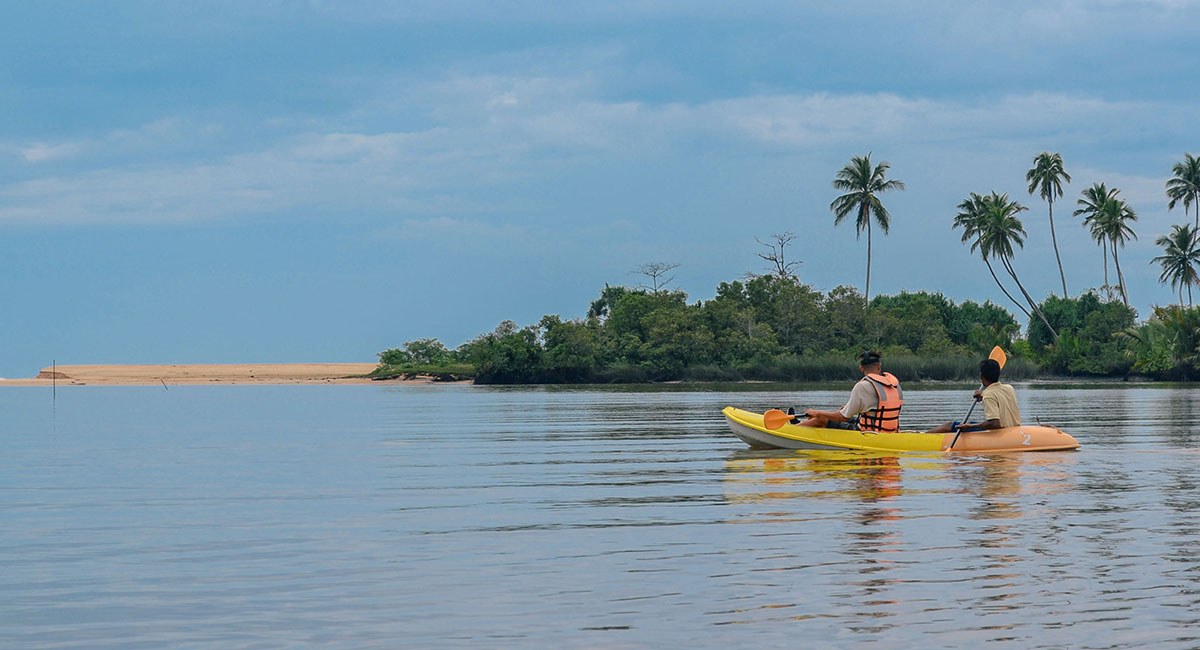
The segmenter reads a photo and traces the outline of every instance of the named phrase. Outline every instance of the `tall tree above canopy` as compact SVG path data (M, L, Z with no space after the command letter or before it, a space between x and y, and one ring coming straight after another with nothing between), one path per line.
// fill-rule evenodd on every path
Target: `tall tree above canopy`
M993 191L989 196L981 196L974 193L959 206L960 212L953 225L964 229L963 242L972 241L971 251L978 250L991 271L990 259L997 259L1012 279L1025 299L1029 309L1021 308L1028 316L1032 311L1046 326L1056 341L1058 335L1036 303L1021 284L1012 263L1016 248L1021 248L1027 235L1022 223L1016 215L1028 209L1009 198L1007 194L1001 195ZM1016 302L1005 289L1005 294ZM1000 284L993 271L993 278Z
M755 237L756 242L772 250L769 254L757 253L758 257L771 263L774 267L772 271L780 278L795 277L793 269L803 262L799 260L786 261L785 257L787 245L798 237L793 233L788 231L783 233L772 235L772 243L764 242Z
M1102 209L1106 202L1115 199L1120 190L1107 188L1104 183L1094 183L1093 186L1082 191L1077 203L1080 207L1073 212L1073 216L1083 216L1082 225L1089 228L1092 239L1102 246L1102 254L1104 265L1104 288L1109 287L1108 272L1108 236L1104 229L1103 224L1100 218Z
M856 238L865 230L868 236L867 265L864 297L869 304L869 291L872 248L871 231L871 222L875 221L884 234L888 233L890 226L890 215L878 197L881 193L891 190L902 190L906 187L902 181L885 178L890 165L884 161L872 167L869 153L865 156L854 156L846 166L837 172L833 187L845 193L834 200L830 206L835 215L835 226L839 225L851 213L855 213Z
M1183 301L1182 297L1183 287L1187 287L1189 307L1192 303L1192 286L1200 283L1200 276L1195 268L1200 264L1200 247L1198 247L1198 231L1190 225L1174 225L1170 234L1161 236L1156 240L1156 244L1164 249L1164 254L1152 259L1151 263L1159 263L1161 267L1160 282L1168 283L1174 288L1178 288L1181 308Z
M989 198L972 192L969 197L959 204L958 212L953 221L953 228L963 228L962 243L971 243L970 250L973 253L980 249L983 260L995 282L1004 294L1023 312L1028 319L1031 315L1027 308L1011 294L996 275L990 260L991 250L982 247L982 236L986 227L985 221L988 209Z
M1064 271L1058 249L1054 225L1052 208L1055 198L1063 196L1062 181L1070 182L1072 177L1064 170L1061 154L1057 153L1042 152L1033 158L1033 167L1026 173L1026 179L1029 184L1028 191L1031 195L1037 190L1042 199L1046 201L1048 205L1049 221L1053 245L1059 269L1063 292L1063 297L1068 297Z
M1103 203L1097 217L1100 231L1107 237L1117 273L1118 284L1125 307L1129 306L1127 291L1122 271L1119 264L1118 247L1124 247L1126 241L1138 238L1128 222L1137 220L1136 214L1124 200L1114 196Z
M1166 181L1166 193L1169 199L1168 210L1173 209L1177 204L1182 203L1185 210L1185 218L1190 206L1196 205L1196 215L1194 228L1200 228L1200 158L1193 156L1189 153L1185 153L1184 160L1174 165L1172 171L1174 176Z

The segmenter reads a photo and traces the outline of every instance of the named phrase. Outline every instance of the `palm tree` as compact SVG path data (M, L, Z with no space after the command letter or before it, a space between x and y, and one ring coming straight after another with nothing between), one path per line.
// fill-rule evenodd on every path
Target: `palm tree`
M1029 316L1030 310L1040 318L1056 342L1059 336L1036 303L1021 284L1012 263L1016 248L1023 247L1024 239L1027 235L1020 220L1016 215L1028 209L1014 201L1010 201L1007 194L1000 195L993 191L989 196L983 197L973 193L960 207L966 206L966 215L961 222L956 216L955 226L964 228L964 242L974 238L971 251L978 249L986 261L992 258L998 259L1005 270L1013 280L1024 297L1030 309L1021 308ZM1005 291L1009 298L1014 298Z
M1185 153L1185 157L1183 161L1174 165L1172 169L1174 176L1166 182L1166 193L1169 199L1168 209L1173 209L1180 201L1185 209L1185 218L1189 207L1194 203L1196 206L1196 215L1195 228L1200 228L1200 158L1194 157L1189 153Z
M1016 215L1028 209L1014 201L1010 201L1007 194L999 195L993 191L988 198L980 237L981 249L989 251L992 256L997 257L1017 286L1032 310L1046 326L1056 342L1060 338L1038 306L1020 282L1012 263L1015 252L1013 246L1022 247L1026 233L1020 220Z
M982 248L981 236L985 229L985 217L987 213L989 197L985 197L973 192L958 207L959 213L954 217L953 228L963 228L963 234L961 239L963 243L971 242L970 252L974 253L978 249ZM981 250L983 260L995 282L1004 294L1029 318L1031 314L1019 301L1012 296L996 275L990 261L990 249Z
M881 162L876 166L872 167L869 153L865 156L854 156L844 168L837 172L833 188L847 192L834 200L830 206L835 215L835 226L839 225L851 212L856 212L856 238L866 229L868 236L867 266L864 296L869 305L869 288L872 247L871 236L871 228L872 216L884 234L888 233L890 226L890 215L877 196L882 192L894 189L904 190L904 183L896 179L889 180L885 179L886 173L890 166L888 162Z
M1156 240L1156 244L1164 249L1164 254L1153 259L1151 263L1158 262L1161 266L1160 282L1169 283L1174 288L1178 288L1181 308L1183 303L1183 288L1186 284L1188 292L1188 305L1192 306L1192 286L1200 283L1200 275L1197 274L1196 265L1200 263L1200 248L1197 244L1200 231L1187 224L1173 226L1170 234L1161 236Z
M1124 247L1126 241L1138 238L1127 221L1136 221L1137 217L1133 210L1125 201L1114 196L1103 203L1096 218L1099 230L1108 240L1117 273L1118 284L1125 306L1129 306L1127 291L1122 271L1119 264L1118 247Z
M1033 167L1026 173L1026 179L1029 184L1028 191L1031 196L1037 189L1041 198L1047 201L1052 241L1060 273L1064 297L1068 297L1065 276L1058 250L1054 226L1052 207L1055 197L1063 197L1062 181L1071 182L1071 177L1064 169L1061 154L1055 153L1042 152L1033 159Z
M1104 183L1096 183L1091 187L1082 191L1081 198L1076 201L1081 207L1073 212L1073 216L1084 216L1082 225L1089 227L1093 239L1102 246L1102 253L1104 264L1104 286L1109 287L1107 262L1108 260L1108 252L1107 248L1108 238L1105 234L1100 224L1099 217L1102 206L1108 201L1115 198L1120 191L1116 189L1108 189Z

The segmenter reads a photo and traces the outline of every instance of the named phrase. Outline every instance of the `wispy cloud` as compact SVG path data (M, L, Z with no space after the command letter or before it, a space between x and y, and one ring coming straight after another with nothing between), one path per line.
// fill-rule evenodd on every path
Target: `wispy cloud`
M1102 182L1108 187L1120 190L1120 197L1135 206L1165 210L1167 201L1164 188L1167 177L1148 177L1119 171L1088 168L1080 168L1072 172L1073 181L1072 185L1079 191L1096 183Z
M226 135L225 130L220 123L175 116L160 119L132 128L121 128L110 130L99 135L53 141L43 140L8 146L16 150L27 163L72 163L91 160L93 164L111 164L131 157L159 159L182 155L194 155L213 146L214 141Z
M39 142L30 144L20 148L20 154L27 162L38 163L72 157L78 153L82 148L81 144L73 142L52 144Z
M0 219L44 222L175 221L240 218L303 208L308 219L316 211L412 211L423 216L491 211L487 191L515 182L545 182L569 172L572 164L679 155L679 150L733 149L743 151L845 152L866 142L892 146L986 147L992 139L1043 141L1048 135L1065 144L1120 138L1123 124L1164 124L1188 117L1181 108L1150 102L1109 101L1093 97L1040 93L956 101L882 93L761 94L695 103L654 103L600 100L595 86L585 79L486 75L478 77L458 76L399 89L386 97L371 97L350 115L294 124L277 137L237 149L221 123L176 117L75 141L26 143L17 147L31 168L25 180L0 187ZM414 131L363 132L347 124L384 120L379 112L402 102L419 108L430 124ZM230 152L215 153L203 144L219 138ZM163 159L164 149L177 154Z

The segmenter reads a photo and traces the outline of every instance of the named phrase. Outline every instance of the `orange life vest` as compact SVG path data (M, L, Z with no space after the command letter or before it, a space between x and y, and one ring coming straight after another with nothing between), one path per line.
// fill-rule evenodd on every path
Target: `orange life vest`
M862 381L869 381L877 393L878 403L877 407L860 415L858 425L861 430L888 433L893 433L899 431L899 418L903 400L898 379L890 373L884 372L880 374L867 374Z

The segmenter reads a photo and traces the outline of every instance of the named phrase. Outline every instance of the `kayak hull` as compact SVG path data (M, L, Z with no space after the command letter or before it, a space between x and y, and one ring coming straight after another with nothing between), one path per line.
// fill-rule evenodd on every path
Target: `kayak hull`
M909 452L947 451L962 452L1052 451L1077 449L1080 445L1076 439L1055 427L1037 426L1018 426L978 432L968 432L961 434L951 451L950 445L954 440L954 433L945 434L916 432L881 433L850 430L805 427L789 424L772 431L765 427L762 414L726 406L723 413L734 435L754 448L808 449L828 449Z

